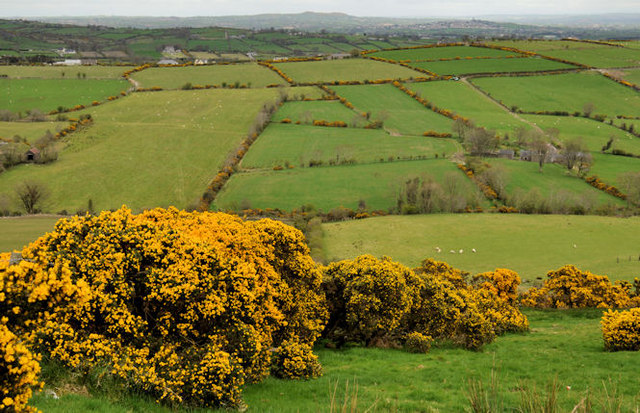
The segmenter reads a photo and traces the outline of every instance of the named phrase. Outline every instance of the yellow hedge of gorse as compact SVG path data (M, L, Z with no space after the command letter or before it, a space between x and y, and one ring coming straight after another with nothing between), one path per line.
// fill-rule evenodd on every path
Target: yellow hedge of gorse
M604 313L601 322L603 336L606 351L636 351L640 350L640 308L634 308L626 311L618 311L610 310Z
M163 402L207 406L237 406L241 404L241 388L244 383L261 380L271 372L286 377L312 377L321 373L311 347L323 329L328 315L321 287L321 275L312 260L301 232L276 221L244 222L236 217L219 213L189 213L175 209L155 209L135 216L126 207L114 212L104 212L97 216L76 217L59 221L54 230L22 250L23 260L17 265L0 267L2 310L18 307L19 311L9 314L8 322L34 349L73 368L87 370L99 364L108 364L113 374L129 386L147 392Z
M582 271L571 265L567 265L557 270L549 272L542 286L538 288L531 288L522 295L521 304L528 307L547 308L585 308L589 307L606 308L626 308L640 305L640 298L632 292L629 282L617 282L612 284L606 276L595 275L587 271Z

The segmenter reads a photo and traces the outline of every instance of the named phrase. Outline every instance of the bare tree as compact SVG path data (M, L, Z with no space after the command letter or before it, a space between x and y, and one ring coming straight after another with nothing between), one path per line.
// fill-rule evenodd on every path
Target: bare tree
M24 181L14 189L25 210L29 214L33 214L39 212L39 206L48 196L48 189L42 184L35 181Z
M533 130L529 132L529 137L527 145L532 152L539 165L539 171L542 172L543 170L543 166L549 153L551 149L548 136L547 136L540 132Z
M468 132L473 126L472 124L467 124L463 119L459 118L458 118L453 122L452 126L452 129L453 133L459 136L460 140L464 141L466 136Z
M488 131L483 128L473 128L466 135L464 143L467 149L472 156L485 156L489 154L499 146L499 140L494 131Z
M590 117L593 112L595 109L595 104L592 102L588 102L583 105L583 112L585 117Z
M623 191L627 196L627 201L629 205L640 205L640 172L627 172L622 174L617 178Z
M576 166L580 167L580 164L585 163L590 163L591 156L588 152L588 149L584 143L583 139L580 137L576 137L565 142L563 147L562 152L564 158L564 162L568 170L572 170Z

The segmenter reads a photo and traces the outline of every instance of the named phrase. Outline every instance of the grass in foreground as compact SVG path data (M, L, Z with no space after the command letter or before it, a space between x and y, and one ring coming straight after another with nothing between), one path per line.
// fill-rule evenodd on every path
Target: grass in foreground
M547 272L568 264L602 275L607 275L613 280L625 279L632 280L640 274L640 218L619 218L594 216L495 214L436 214L416 216L390 216L354 221L323 224L325 255L329 261L353 258L362 254L385 255L412 267L417 266L425 257L447 262L458 268L475 273L493 270L497 268L508 268L518 272L523 279L533 281L539 277L545 277ZM442 253L436 253L435 247L441 247Z
M493 371L497 378L497 401L504 411L514 411L519 407L522 391L535 389L545 395L547 385L556 379L559 387L557 395L559 411L570 411L589 392L595 408L614 393L623 400L620 411L633 411L638 402L637 352L604 352L599 323L602 310L557 310L549 311L527 310L532 332L525 334L511 334L499 338L478 353L442 346L432 348L428 354L411 354L400 350L365 348L348 348L340 350L316 349L324 370L322 378L306 381L292 381L269 378L260 383L245 386L244 397L250 411L277 412L319 411L340 411L344 402L356 404L358 411L465 411L469 406L467 395L470 380L481 381L487 388ZM46 412L91 411L121 412L136 411L171 411L141 397L124 397L114 393L111 397L67 394L56 400L42 392L32 399L32 404Z
M35 240L49 231L53 229L54 225L61 217L53 216L30 216L26 217L14 217L0 218L0 252L9 252L15 250L20 250L29 243Z

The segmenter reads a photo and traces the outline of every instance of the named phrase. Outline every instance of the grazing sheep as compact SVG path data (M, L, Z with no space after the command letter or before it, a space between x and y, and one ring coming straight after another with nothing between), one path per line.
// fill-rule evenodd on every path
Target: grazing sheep
M460 249L459 252L461 254L465 251L462 249Z
M577 245L575 244L573 244L573 248L577 248Z
M450 250L450 254L451 253L455 254L457 252L454 250Z
M476 249L474 248L472 248L472 252L475 253L476 253Z
M441 252L441 249L439 247L435 247L436 252L439 253Z

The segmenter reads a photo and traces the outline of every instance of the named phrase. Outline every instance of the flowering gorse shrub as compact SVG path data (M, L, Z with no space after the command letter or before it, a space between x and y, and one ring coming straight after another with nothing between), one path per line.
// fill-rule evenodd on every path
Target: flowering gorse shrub
M571 265L567 265L555 271L549 272L543 285L538 288L531 288L522 295L521 302L523 306L543 308L584 308L588 307L609 308L625 308L639 305L638 300L630 295L630 283L620 283L612 284L606 276L595 275L587 271L582 271Z
M309 349L324 328L327 317L320 274L312 260L301 232L278 222L267 220L248 223L227 214L189 213L175 209L155 209L135 216L126 207L114 212L104 212L97 216L76 217L59 221L54 230L21 251L26 260L3 270L17 287L2 288L9 305L30 308L13 318L33 348L71 367L86 370L100 364L109 365L111 373L131 387L147 392L163 402L210 406L236 406L240 404L242 383L258 381L270 373L273 353L280 354L278 364L288 365L288 378L300 373L303 377L319 374L319 368L310 369L313 359ZM305 360L296 352L279 350L283 344L309 350Z
M519 275L514 271L507 269L498 268L495 271L482 273L475 275L472 279L472 283L476 289L483 289L491 291L510 304L515 304L517 296L517 291L521 281Z
M634 308L626 311L616 311L610 310L604 313L601 321L603 337L606 350L611 351L626 351L624 350L636 351L640 350L640 308Z

